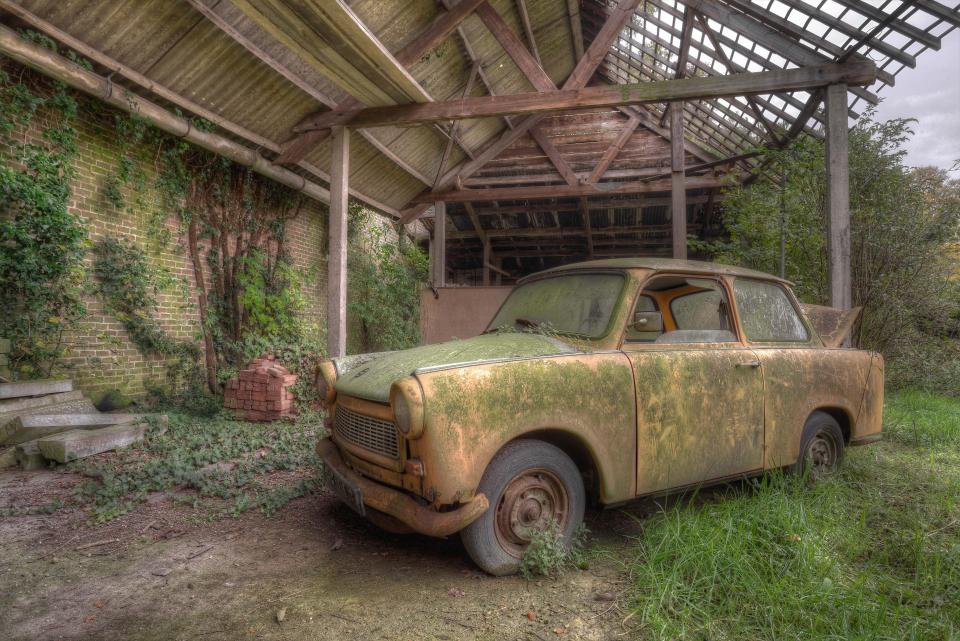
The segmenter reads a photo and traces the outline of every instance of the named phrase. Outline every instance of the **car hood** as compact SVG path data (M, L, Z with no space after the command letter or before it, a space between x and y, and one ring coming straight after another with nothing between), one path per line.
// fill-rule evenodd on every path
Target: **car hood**
M450 366L473 365L493 361L577 353L576 348L555 338L529 333L491 333L464 340L457 340L398 351L344 358L335 360L339 373L335 387L338 393L384 403L389 402L389 390L394 381L413 374L417 369Z

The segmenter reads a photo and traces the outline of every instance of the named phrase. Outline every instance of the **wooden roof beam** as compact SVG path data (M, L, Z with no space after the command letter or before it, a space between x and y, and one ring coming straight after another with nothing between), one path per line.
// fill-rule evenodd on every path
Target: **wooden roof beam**
M575 172L561 155L559 151L547 137L541 127L538 125L530 128L530 133L532 137L537 144L544 152L551 163L557 170L568 186L574 186L578 184L579 180Z
M604 175L607 171L610 165L633 135L640 123L640 118L635 114L630 114L627 121L615 140L611 144L604 153L590 174L585 181L587 183L597 183Z
M477 6L475 12L518 68L536 90L543 92L556 91L556 85L536 59L504 20L486 1Z
M419 34L393 56L381 56L381 64L388 66L400 66L403 74L410 75L405 69L414 63L452 33L460 24L484 0L461 0L456 6L439 14L424 31ZM284 144L279 162L294 163L301 159L326 138L328 132L316 131L298 134ZM365 105L352 96L338 105L333 106L334 110L356 109ZM192 6L212 19L210 14L217 15L199 0L188 0ZM432 183L416 170L411 174L428 185ZM385 147L378 142L374 144L382 153ZM404 163L400 166L410 173L412 168ZM368 39L376 40L370 32L363 27L364 31L369 34ZM396 155L391 154L391 160L397 161ZM387 50L380 45L381 50ZM369 142L372 137L366 137ZM469 154L469 150L463 149Z
M604 58L611 45L622 29L624 24L630 19L641 0L620 0L585 53L566 80L562 88L566 90L574 90L584 87ZM459 180L470 176L499 154L540 120L540 116L531 116L516 124L513 129L509 129L473 159L449 171L440 181L441 187L449 187ZM423 215L427 208L411 201L414 206L403 211L400 218L401 223L409 223Z
M933 0L916 0L916 5L928 13L956 27L960 27L960 10L952 9L940 2Z
M340 112L329 112L311 119L297 128L301 131L339 126L368 127L406 125L455 119L464 119L511 114L537 114L617 106L693 100L812 89L838 83L854 86L872 84L876 78L876 67L870 60L853 60L843 63L833 63L787 70L746 73L729 76L697 77L675 80L541 92L467 98L460 100L377 107Z
M894 20L888 25L891 29L938 51L941 46L940 39L929 33L904 21ZM837 0L837 2L877 22L883 22L888 19L889 14L861 0ZM787 0L787 4L793 5L795 0ZM831 19L835 23L841 20L835 17Z
M633 182L607 183L596 185L577 185L573 186L557 185L522 187L511 187L484 189L463 189L444 192L429 192L421 195L414 199L413 203L433 202L439 200L450 202L489 201L574 197L623 193L627 194L642 193L669 192L671 188L671 180L654 180ZM707 189L725 186L728 182L721 179L694 177L686 181L688 189Z

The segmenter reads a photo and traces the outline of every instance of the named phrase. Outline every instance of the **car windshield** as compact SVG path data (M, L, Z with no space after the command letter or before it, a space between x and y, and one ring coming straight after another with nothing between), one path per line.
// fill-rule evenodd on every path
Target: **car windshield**
M521 285L512 291L490 325L488 331L494 331L505 328L522 330L539 329L546 331L595 338L605 334L625 281L623 274L599 273L585 273L550 277Z

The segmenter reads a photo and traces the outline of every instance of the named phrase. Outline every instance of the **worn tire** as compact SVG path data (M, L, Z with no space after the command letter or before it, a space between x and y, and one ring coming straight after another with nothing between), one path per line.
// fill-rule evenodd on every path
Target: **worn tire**
M515 533L504 534L499 524L508 518L512 504L518 506L513 513L543 510L545 490L531 486L534 498L525 498L530 492L517 494L518 484L535 483L537 478L560 482L565 499L561 532L565 544L570 545L576 532L582 523L586 500L586 494L582 477L576 465L561 449L542 441L523 439L509 443L493 459L484 473L477 491L484 493L490 502L490 508L461 532L461 539L471 559L483 570L493 575L500 576L514 573L519 569L522 553L521 544L504 540ZM506 505L510 497L515 497L510 506Z
M836 419L824 412L816 411L810 415L805 424L800 443L799 457L790 470L799 475L808 475L813 480L835 471L843 459L844 451L844 440L842 431Z

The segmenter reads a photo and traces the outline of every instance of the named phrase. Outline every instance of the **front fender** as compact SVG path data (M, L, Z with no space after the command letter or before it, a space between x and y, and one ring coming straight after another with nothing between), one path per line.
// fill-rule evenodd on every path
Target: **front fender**
M636 418L634 383L629 360L620 352L611 351L484 364L416 374L425 392L425 429L422 438L410 442L411 454L421 458L425 468L424 486L427 498L439 506L461 501L473 495L489 462L506 443L533 431L556 430L567 432L585 444L597 469L601 502L608 503L632 498L635 484Z

